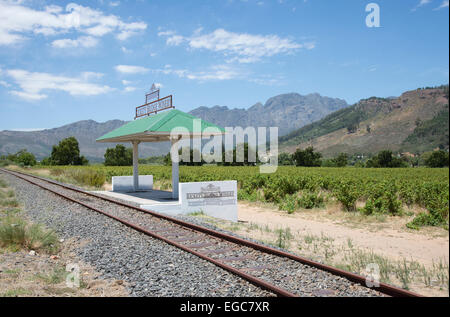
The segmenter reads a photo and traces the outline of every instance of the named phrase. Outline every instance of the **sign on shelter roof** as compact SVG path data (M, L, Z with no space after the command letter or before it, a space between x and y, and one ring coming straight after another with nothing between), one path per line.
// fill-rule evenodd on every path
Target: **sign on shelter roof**
M174 108L172 101L172 95L167 96L163 98L160 98L160 90L154 83L151 88L149 93L146 94L145 104L138 107L136 107L135 119L153 114L157 114L160 111L168 109Z

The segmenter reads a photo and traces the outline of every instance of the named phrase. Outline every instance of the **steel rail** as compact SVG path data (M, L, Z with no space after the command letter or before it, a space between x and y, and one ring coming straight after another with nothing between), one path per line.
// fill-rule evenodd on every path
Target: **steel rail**
M1 168L0 170L4 171L31 183L33 182L14 174L16 173L27 176L77 192L113 203L149 214L158 218L163 219L205 234L214 236L237 244L246 246L259 251L270 254L291 259L301 263L342 277L366 287L366 277L337 268L277 249L257 243L204 227L187 222L165 215L152 211L144 209L122 202L62 184L58 182L33 175L17 171L12 171ZM395 297L423 297L422 295L406 290L400 288L395 286L380 282L378 287L370 288L384 294ZM38 184L34 184L45 189L50 190ZM236 270L236 269L230 266L231 269ZM61 194L55 192L56 194L61 195ZM243 274L248 275L248 274L241 272ZM85 203L79 202L83 205ZM227 265L220 262L223 265Z
M286 297L299 297L297 295L267 282L244 272L220 261L210 257L172 240L150 231L140 226L110 214L97 208L63 194L37 183L9 171L5 171L4 169L0 169L1 170L12 175L59 196L67 200L78 204L115 220L127 226L147 235L165 242L176 247L212 263L217 266L238 276L261 288L272 292L279 296ZM28 173L24 175L31 176Z

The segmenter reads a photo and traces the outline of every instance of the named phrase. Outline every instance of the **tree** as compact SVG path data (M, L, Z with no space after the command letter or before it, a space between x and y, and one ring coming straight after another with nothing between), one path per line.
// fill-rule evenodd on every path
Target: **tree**
M26 150L27 149L22 149L14 154L10 154L5 157L5 159L21 165L24 166L33 166L37 164L36 159L34 155Z
M291 154L282 152L284 153L279 154L278 161L280 166L281 165L285 165L283 166L290 165L294 165L294 163L293 156Z
M379 152L376 156L367 161L366 166L366 167L373 168L393 168L406 167L406 164L407 165L405 161L394 156L393 155L392 151L388 150L384 150Z
M201 156L199 152L199 150L189 148L189 161L185 161L184 162L182 152L183 154L183 149L179 149L178 153L179 157L179 165L190 166L201 166L206 163L205 162ZM169 152L163 159L164 165L168 166L172 164L171 153ZM194 162L194 157L199 157L200 155L200 162Z
M185 162L183 159L182 153L182 149L179 150L180 165L193 166L201 166L205 163L202 157L201 158L201 154L198 149L193 149L189 148L189 160ZM194 158L199 158L200 156L200 162L194 162Z
M58 145L54 145L52 149L51 157L51 161L52 165L88 165L88 160L84 156L80 156L79 144L75 137L70 137L60 141Z
M231 162L226 162L226 155L225 146L222 147L222 161L219 165L228 166L252 166L256 165L256 163L259 163L259 157L258 159L257 148L256 150L248 145L248 143L244 143L242 144L238 144L233 150L233 161ZM238 162L237 159L237 151L239 151L239 153L243 153L243 162ZM249 162L249 157L251 157L251 159ZM255 158L256 162L253 161ZM231 155L231 151L229 151L230 153Z
M352 123L348 125L347 128L348 133L353 133L357 132L358 128L359 128L359 124L357 123Z
M104 156L105 160L104 165L107 166L131 166L133 163L133 153L131 148L127 148L121 144L117 144L115 148L107 148L105 153Z
M40 165L45 166L49 166L53 165L51 159L51 157L47 157L43 158L40 162Z
M298 149L296 151L293 155L294 161L295 159L296 166L304 166L308 167L321 166L321 160L322 154L314 151L313 147L309 147L304 150Z
M415 121L415 126L418 127L422 124L422 121L418 116Z
M17 158L17 162L22 165L27 166L32 166L36 165L36 159L34 155L26 150L21 150L23 151L20 151L16 154Z
M427 159L425 160L425 164L429 167L433 168L437 168L448 167L449 165L449 153L441 150L437 151L435 151L429 155Z
M343 167L347 166L348 162L348 155L345 153L340 153L338 156L333 159L334 165L337 167Z

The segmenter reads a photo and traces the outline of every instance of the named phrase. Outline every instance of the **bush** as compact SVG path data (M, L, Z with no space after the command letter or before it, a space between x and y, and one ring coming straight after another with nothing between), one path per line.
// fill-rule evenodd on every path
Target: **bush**
M368 196L365 206L361 211L362 213L367 215L374 214L381 214L379 213L396 215L401 213L401 209L402 203L398 198L398 190L394 183L386 182L382 182L371 187Z
M324 203L324 199L322 195L320 193L314 192L307 192L305 193L304 193L298 198L297 203L299 207L307 209L310 209L322 207Z
M297 205L296 196L294 195L286 195L283 200L280 202L279 207L280 210L284 210L291 214L297 209Z
M345 153L340 153L339 155L332 159L329 159L322 161L322 166L325 167L344 167L348 165L348 155Z
M0 157L0 166L6 166L13 163L19 164L21 166L33 166L37 164L36 159L34 155L26 150L27 149L23 149L14 154L8 154L10 155Z
M125 148L125 146L119 144L114 148L108 148L106 151L104 156L105 160L104 165L107 166L131 166L133 163L133 150L130 148Z
M406 225L408 228L418 230L420 227L425 226L444 226L448 231L448 224L446 220L442 218L442 214L435 212L431 211L428 213L422 212L417 215L413 220Z
M17 250L23 248L30 250L36 250L40 249L52 252L57 248L58 241L55 232L43 229L41 225L37 224L30 224L20 218L13 216L7 216L0 221L0 245L3 247L9 248L13 250Z
M74 170L69 170L65 173L70 177L73 178L77 183L88 186L95 187L97 188L102 187L106 180L106 177L104 173L100 171L84 169L72 169Z
M4 167L12 164L13 162L7 159L1 158L0 161L0 167Z
M309 147L304 150L299 149L298 148L294 154L293 153L293 158L297 166L316 167L321 166L321 160L322 154L320 153L314 152L314 151L313 147Z
M276 177L267 182L265 187L263 188L264 196L264 200L271 202L275 202L277 203L284 199L285 195L290 195L296 193L299 189L298 183L289 177Z
M356 209L356 202L358 199L360 195L357 190L356 185L348 181L342 181L334 190L334 194L336 198L343 206L347 211L355 211Z
M290 153L286 153L282 152L284 153L280 153L278 157L278 161L279 165L283 166L294 165L294 162L293 155L289 154Z
M384 150L384 151L379 152L376 156L366 162L366 167L371 168L392 168L407 167L407 165L405 161L394 156L393 155L392 151L388 150Z
M34 155L25 150L24 150L17 153L17 162L20 164L24 166L33 166L37 164L36 159Z
M426 166L433 168L437 168L448 167L449 165L449 153L439 150L441 151L434 151L425 161Z

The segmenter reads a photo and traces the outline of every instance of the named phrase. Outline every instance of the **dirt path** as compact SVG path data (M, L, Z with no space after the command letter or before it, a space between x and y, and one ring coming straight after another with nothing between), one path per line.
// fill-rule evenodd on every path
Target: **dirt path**
M334 217L327 212L319 212L315 215L311 212L290 214L267 207L244 203L239 203L239 220L257 224L264 226L268 224L272 229L289 227L292 232L297 232L319 236L324 234L334 239L337 243L346 244L350 238L354 245L372 250L377 253L385 255L393 259L402 260L403 258L415 260L427 266L431 266L434 261L445 260L448 264L449 258L449 239L448 232L439 228L431 228L416 232L405 228L406 219L390 219L383 223L358 223L342 220L342 217Z

